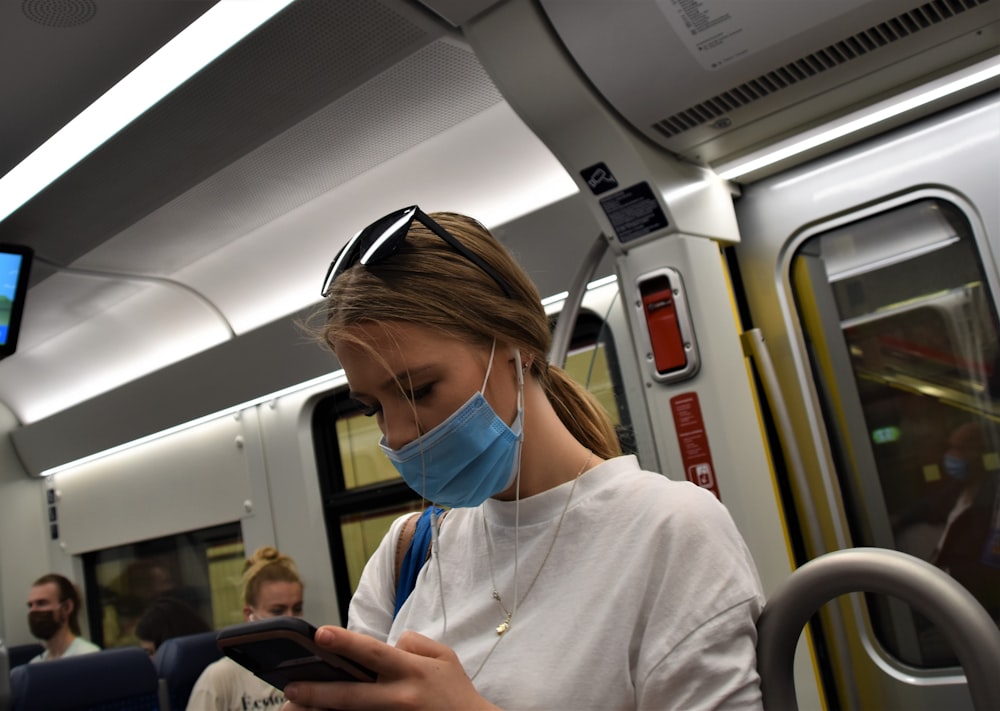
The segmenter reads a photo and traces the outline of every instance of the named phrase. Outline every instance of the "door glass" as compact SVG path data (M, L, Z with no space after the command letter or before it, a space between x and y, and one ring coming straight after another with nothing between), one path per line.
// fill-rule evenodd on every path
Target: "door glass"
M923 558L949 573L978 598L997 621L1000 617L1000 424L1000 375L996 310L969 221L955 205L941 200L922 200L813 237L799 248L793 262L793 283L842 485L855 545L890 547ZM925 667L950 666L958 662L937 630L903 604L869 595L869 609L875 634L886 650L908 664Z
M91 638L104 648L139 645L136 627L149 607L166 599L172 612L172 627L184 634L219 628L242 621L241 578L245 557L239 522L222 525L91 552L83 555Z

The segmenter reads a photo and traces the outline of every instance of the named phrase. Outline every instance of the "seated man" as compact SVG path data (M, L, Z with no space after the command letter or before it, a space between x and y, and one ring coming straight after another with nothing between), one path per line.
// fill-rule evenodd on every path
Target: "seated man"
M30 661L35 662L100 651L98 646L80 636L81 632L78 620L80 606L80 597L74 584L63 576L56 574L47 574L35 581L29 594L28 605L28 622L32 635L39 639L45 647L44 651Z

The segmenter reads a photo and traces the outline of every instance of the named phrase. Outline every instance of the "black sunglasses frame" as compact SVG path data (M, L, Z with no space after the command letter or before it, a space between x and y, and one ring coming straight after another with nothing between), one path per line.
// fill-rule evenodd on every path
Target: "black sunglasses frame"
M321 294L324 298L328 296L335 281L342 273L357 263L367 266L376 263L394 253L404 241L413 222L418 221L493 279L508 298L513 298L513 292L508 284L496 270L462 244L459 240L426 214L417 206L413 205L390 213L361 230L348 242L331 263L324 278Z

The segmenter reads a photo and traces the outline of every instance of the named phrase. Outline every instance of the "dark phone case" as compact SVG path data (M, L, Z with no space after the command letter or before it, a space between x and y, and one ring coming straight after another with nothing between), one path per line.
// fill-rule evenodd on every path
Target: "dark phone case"
M293 681L375 681L377 675L367 668L348 659L323 650L314 643L315 627L303 619L291 617L278 617L226 627L217 635L217 644L223 653L267 682L280 689Z

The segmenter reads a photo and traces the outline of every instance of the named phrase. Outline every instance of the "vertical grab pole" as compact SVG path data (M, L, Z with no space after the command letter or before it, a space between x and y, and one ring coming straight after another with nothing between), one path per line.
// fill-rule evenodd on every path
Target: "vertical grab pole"
M559 367L564 367L572 332L587 285L591 280L596 269L608 247L608 240L604 234L599 234L586 255L572 283L564 306L558 318L553 334L548 362Z

